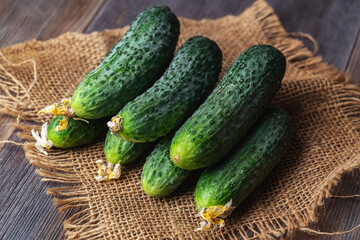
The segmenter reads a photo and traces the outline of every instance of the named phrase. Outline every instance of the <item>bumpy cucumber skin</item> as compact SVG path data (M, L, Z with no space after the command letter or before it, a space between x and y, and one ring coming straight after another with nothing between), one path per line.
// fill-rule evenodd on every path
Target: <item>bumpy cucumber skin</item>
M124 140L119 140L115 135L108 131L105 141L104 150L105 156L107 161L115 164L120 163L121 167L122 166L129 164L133 162L148 151L153 147L153 143L134 143L128 142Z
M168 195L171 193L185 180L189 173L189 171L176 167L172 162L169 156L169 152L171 141L172 134L171 136L167 136L161 139L151 154L147 158L146 162L143 167L143 171L141 177L141 182L143 190L148 194L154 197L163 197Z
M256 45L243 52L234 62L218 85L205 101L176 133L172 141L170 153L174 164L179 167L190 170L206 167L215 163L228 153L247 132L260 116L265 108L271 101L280 87L285 72L286 62L284 55L274 47L266 45Z
M155 81L166 68L171 60L178 39L179 31L179 21L169 8L164 6L154 7L145 10L134 20L129 29L121 39L107 54L101 63L83 79L75 91L72 98L71 106L75 111L78 116L87 119L96 119L116 114L125 104L141 93Z
M126 141L137 142L149 142L154 141L158 138L167 134L185 120L204 100L215 84L221 71L222 53L216 43L209 39L200 36L196 36L185 42L179 49L175 55L169 67L164 74L154 85L134 100L130 102L118 113L122 118L122 130L117 134Z
M65 130L55 131L54 130L59 124L59 122L64 118L61 116L57 116L50 121L48 128L48 139L52 141L56 148L68 148L81 146L89 143L93 141L97 137L103 133L105 133L107 128L106 121L109 119L105 119L89 120L89 123L79 120L75 120L71 117L66 117L68 121L68 124Z
M260 121L253 129L249 137L238 149L234 151L226 162L212 166L206 169L200 177L195 190L195 201L197 208L214 206L219 205L224 205L232 199L233 206L238 206L264 179L278 163L286 152L291 142L292 132L291 121L286 112L280 109L268 109Z

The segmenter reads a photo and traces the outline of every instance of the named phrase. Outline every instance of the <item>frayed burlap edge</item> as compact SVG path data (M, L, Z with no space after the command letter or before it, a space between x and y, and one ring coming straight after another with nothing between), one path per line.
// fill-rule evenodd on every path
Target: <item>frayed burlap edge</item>
M358 86L351 84L351 79L347 73L342 73L322 60L321 56L316 56L305 46L303 42L290 37L281 24L273 9L265 2L261 0L255 3L253 7L257 7L257 16L264 32L272 44L277 47L287 56L287 60L293 64L299 70L297 74L301 74L306 71L309 74L324 76L331 79L335 79L339 93L338 102L339 109L342 110L344 118L347 118L351 123L353 128L353 132L357 134L360 127L360 89ZM345 172L349 172L360 167L360 156L355 156L352 161L348 161L345 165L341 166L333 173L332 178L328 180L324 188L316 198L312 205L307 208L304 213L300 213L292 219L280 219L282 222L287 224L287 226L278 228L271 223L265 224L266 234L260 234L255 230L253 236L266 239L275 236L277 237L290 236L297 230L306 230L309 225L318 221L317 211L324 203L326 198L332 197L331 191L339 182L342 176Z
M76 157L72 150L58 151L56 155L49 156L45 159L41 154L30 150L34 148L34 142L26 142L23 147L30 163L39 168L36 172L42 177L42 181L51 181L69 184L70 186L48 189L47 194L54 195L54 203L59 206L59 212L71 208L79 208L78 212L73 215L64 222L65 235L70 239L95 239L105 235L105 226L100 225L97 216L102 213L97 212L88 193L86 182L74 173L73 169L76 164L66 156L69 152ZM285 30L271 7L264 0L259 0L251 7L260 23L269 41L287 55L289 60L298 70L299 75L306 73L318 77L325 76L331 79L335 79L339 94L338 101L338 107L343 112L343 116L351 122L355 135L360 127L360 88L351 84L348 76L323 62L321 58L305 47L302 41L292 38ZM277 220L278 224L269 221L247 226L238 226L239 233L245 239L253 238L268 239L268 238L289 236L293 234L295 230L302 229L317 221L317 208L323 205L325 199L331 197L331 189L338 184L343 173L360 167L360 156L355 156L344 165L338 168L314 202L305 211L292 216L284 217ZM16 110L20 99L2 95L0 112L14 116L19 117L20 110ZM29 131L34 128L39 129L38 125L16 123L15 127L24 131L18 135L23 139L34 141ZM22 88L20 97L27 96L27 92ZM235 16L226 16L230 19Z

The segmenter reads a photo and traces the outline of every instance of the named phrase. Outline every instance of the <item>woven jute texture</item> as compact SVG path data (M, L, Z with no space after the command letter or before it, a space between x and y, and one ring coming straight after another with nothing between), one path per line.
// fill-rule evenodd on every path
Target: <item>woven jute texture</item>
M230 65L240 53L255 44L270 44L281 50L287 58L287 70L282 86L273 103L286 109L291 114L295 135L294 140L286 156L261 186L254 191L247 200L228 217L224 228L214 232L194 232L201 220L194 205L193 194L199 172L194 172L184 184L171 196L160 199L151 198L141 190L140 177L144 159L126 168L118 181L98 182L93 179L97 172L96 159L104 159L103 147L105 139L101 138L94 144L70 150L49 149L49 156L45 156L34 148L34 140L30 134L30 129L40 129L39 124L49 120L49 116L39 116L35 113L45 106L70 96L83 77L99 63L113 44L121 38L127 28L97 32L91 34L67 33L48 41L31 41L0 50L13 64L32 59L19 65L13 65L0 57L1 111L19 118L20 122L17 127L23 130L20 136L28 140L24 147L26 156L44 180L66 183L65 187L49 189L48 194L54 195L54 202L59 205L59 209L78 208L79 212L65 221L64 226L67 238L72 239L217 239L259 238L264 239L291 234L297 228L304 227L317 220L316 210L331 193L331 187L338 183L342 173L360 167L360 139L357 130L360 125L360 89L348 83L346 76L325 63L304 46L301 41L293 38L285 31L271 7L262 0L256 2L239 16L227 16L220 19L198 21L180 18L181 32L178 46L194 35L203 35L217 42L223 53L222 77Z

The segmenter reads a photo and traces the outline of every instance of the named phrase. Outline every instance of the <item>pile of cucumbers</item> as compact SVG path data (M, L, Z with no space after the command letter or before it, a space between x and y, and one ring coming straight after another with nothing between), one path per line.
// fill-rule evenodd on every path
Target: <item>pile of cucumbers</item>
M106 160L111 165L127 165L148 153L141 177L141 184L145 192L154 197L162 197L170 194L188 177L191 170L205 168L195 188L195 204L207 222L201 226L205 230L219 223L205 213L221 209L221 214L214 217L221 219L227 216L226 211L240 204L265 178L284 155L291 141L292 131L290 118L283 109L268 107L280 87L286 68L286 59L278 49L268 45L255 45L243 52L231 65L222 79L216 85L222 66L222 52L215 42L205 37L195 36L187 40L173 55L179 36L179 21L167 6L147 8L134 20L126 34L111 49L100 64L83 79L74 92L70 105L77 117L57 116L50 122L47 133L48 138L57 148L70 148L90 143L100 135L107 131L104 149ZM68 125L64 130L55 129L63 117L67 117Z

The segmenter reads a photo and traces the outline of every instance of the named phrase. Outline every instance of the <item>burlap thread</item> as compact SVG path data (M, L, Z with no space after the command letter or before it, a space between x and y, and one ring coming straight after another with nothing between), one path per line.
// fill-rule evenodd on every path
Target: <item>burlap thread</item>
M178 46L194 35L203 35L217 42L224 54L221 78L229 66L242 51L255 44L270 44L280 49L287 58L288 66L282 86L273 103L286 109L290 114L293 121L295 136L293 143L287 155L259 188L227 219L225 229L214 232L194 232L200 221L193 200L193 193L199 172L194 172L184 184L171 196L161 199L151 198L142 191L140 182L143 160L126 168L120 180L100 183L94 180L97 170L95 160L104 159L102 138L95 144L69 150L54 149L49 151L49 156L45 156L35 149L30 129L39 129L39 123L49 120L49 116L39 116L35 113L45 106L71 96L74 90L83 77L99 63L110 48L123 35L128 27L89 34L66 33L54 39L43 42L35 40L0 50L11 62L18 63L32 58L36 63L37 81L34 82L34 66L26 62L20 66L15 66L0 58L0 111L17 117L21 111L20 119L35 122L18 124L17 127L23 130L20 136L28 141L23 147L30 163L37 167L43 181L54 181L70 184L65 187L48 189L47 193L54 196L54 202L59 205L59 210L78 207L80 211L65 221L66 236L70 239L221 239L256 238L267 239L291 234L294 230L303 228L317 220L316 210L331 193L331 188L337 184L342 174L360 166L360 139L357 131L360 126L360 89L348 82L347 76L325 63L299 41L285 31L271 7L265 1L259 0L238 16L228 16L215 20L204 20L198 21L180 18L181 32Z

